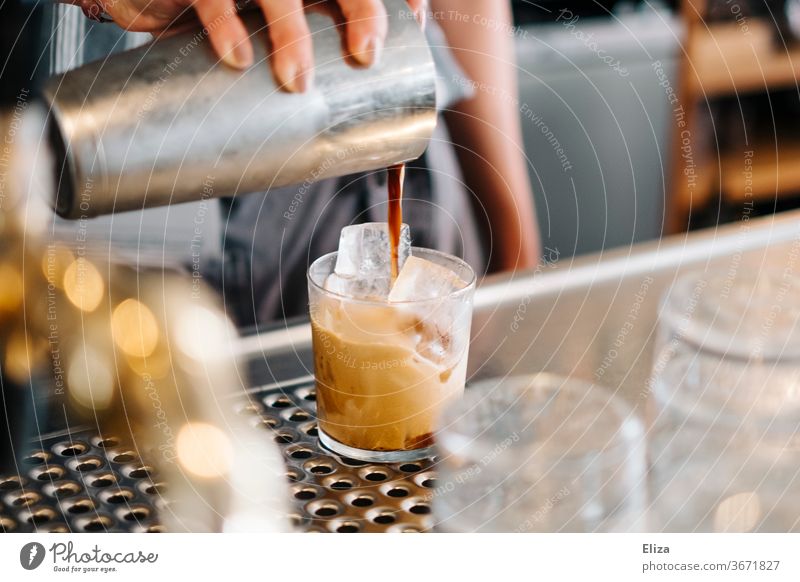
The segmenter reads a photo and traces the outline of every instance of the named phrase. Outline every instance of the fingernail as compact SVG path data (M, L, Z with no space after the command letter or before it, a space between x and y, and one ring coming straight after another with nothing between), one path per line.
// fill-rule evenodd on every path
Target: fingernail
M314 74L312 69L307 66L301 66L298 71L298 73L295 77L295 81L296 91L300 93L306 92L308 90L312 87Z
M377 64L380 62L381 55L383 48L383 41L378 37L370 37L362 43L360 50L356 51L353 56L357 61L364 65L369 66Z
M251 48L249 42L231 43L223 53L222 60L228 65L237 69L243 69L249 67L252 63L253 57Z
M313 83L313 69L306 64L300 64L289 68L286 74L282 76L283 86L286 90L295 93L303 93L310 89Z

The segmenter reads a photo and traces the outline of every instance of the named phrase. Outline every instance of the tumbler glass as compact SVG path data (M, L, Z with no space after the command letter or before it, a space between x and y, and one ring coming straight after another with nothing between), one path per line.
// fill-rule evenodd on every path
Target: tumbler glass
M652 380L652 423L650 434L651 525L655 530L685 532L800 531L800 280L789 272L761 272L749 270L721 275L692 274L679 280L662 301L659 337Z
M412 255L445 267L462 280L464 287L444 296L415 301L392 302L351 297L325 288L325 282L335 269L337 253L326 254L311 265L308 274L320 442L335 453L356 459L372 462L403 462L431 456L435 423L442 408L460 397L464 389L475 283L475 274L469 265L456 257L430 249L412 248Z
M605 389L581 381L547 374L486 380L468 388L462 401L445 413L437 439L440 476L430 495L437 530L455 532L609 532L638 531L644 528L645 492L645 462L643 425L626 403Z

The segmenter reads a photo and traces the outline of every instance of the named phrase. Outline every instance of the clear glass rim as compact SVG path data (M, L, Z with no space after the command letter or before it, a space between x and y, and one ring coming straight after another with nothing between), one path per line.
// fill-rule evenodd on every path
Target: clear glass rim
M701 305L706 291L712 284L727 279L724 274L712 273L702 270L693 270L679 276L672 286L664 293L660 303L658 315L659 326L663 326L670 337L676 336L702 353L714 354L732 360L746 362L756 357L754 353L755 346L750 342L746 342L741 345L730 345L732 337L714 328L712 322L695 322L694 313L687 312L687 305L690 300L690 295L700 282L704 282L703 291L698 294L697 306ZM787 340L779 354L773 349L765 349L758 354L759 361L787 363L796 362L800 357L800 343L794 345ZM750 280L755 284L761 278L780 280L788 278L790 285L800 287L800 276L793 273L788 274L777 268L766 268L755 276L751 273L736 276ZM754 307L762 302L754 300L748 307ZM683 322L688 318L689 324L681 330ZM775 301L772 297L767 301Z
M755 408L743 412L729 407L730 394L709 389L710 382L705 385L700 393L687 394L681 383L667 384L655 381L652 395L658 415L655 422L668 421L673 414L681 421L681 426L692 420L704 423L706 427L710 426L730 429L747 433L751 430L767 430L777 437L798 434L797 413L800 409L795 406L786 411L780 410L772 412ZM693 359L697 356L685 356ZM764 398L760 393L757 398ZM681 371L686 376L686 370Z
M465 411L464 406L471 391L484 391L487 398L491 398L490 387L496 389L505 383L513 393L513 402L509 402L509 410L518 405L521 397L536 384L561 387L568 386L580 389L583 394L602 393L604 400L603 406L612 410L621 421L616 428L612 438L602 447L582 455L572 455L568 453L528 448L530 452L525 462L534 462L543 466L584 464L587 457L601 457L603 465L614 465L624 461L636 447L643 446L645 434L643 423L630 406L609 389L582 379L546 372L529 374L512 375L484 379L466 387L465 396L454 408L444 414L436 434L436 441L440 456L444 454L457 454L472 463L478 463L497 448L498 443L488 439L484 433L500 420L496 418L489 427L476 428L472 434L453 428L459 419L453 417L457 409L461 418L470 415L480 404L480 400L472 403L472 408ZM510 458L496 460L500 466L512 464L518 469L523 466L519 462L519 455L514 455ZM454 439L463 443L466 438L469 442L469 447L451 447L446 444ZM514 448L510 445L506 450Z
M416 252L438 256L453 262L466 269L469 274L470 278L465 287L449 294L436 297L417 300L401 301L391 301L360 298L356 298L325 289L321 284L314 280L311 274L312 269L319 263L329 260L338 255L338 251L334 251L321 256L314 260L308 268L306 273L309 284L322 294L352 303L395 306L410 305L423 305L427 303L439 303L445 300L459 300L463 297L471 294L476 286L477 277L475 271L467 262L460 258L438 250L419 247L411 247L412 255Z

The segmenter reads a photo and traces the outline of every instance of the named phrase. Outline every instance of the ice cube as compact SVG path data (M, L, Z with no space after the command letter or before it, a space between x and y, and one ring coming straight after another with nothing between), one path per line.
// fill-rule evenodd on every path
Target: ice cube
M432 322L426 322L419 326L420 332L420 337L416 349L418 353L430 361L437 363L444 361L448 356L451 338L449 331L442 331Z
M361 279L387 279L391 277L391 250L387 223L365 223L344 227L341 232L336 265L334 269L335 273L340 276ZM400 239L398 249L398 269L402 269L411 252L409 227L404 223L401 228Z
M469 305L459 301L451 302L436 302L436 309L428 313L422 318L420 312L411 326L407 327L405 331L414 347L415 352L423 358L437 365L449 368L453 366L463 359L469 343L470 311ZM416 309L408 304L400 309L404 311Z
M339 295L360 299L386 299L389 293L391 286L391 281L390 277L385 277L363 278L355 276L346 276L340 275L334 272L328 275L324 283L324 287L326 290Z
M466 287L467 283L450 269L419 257L411 256L407 260L388 296L389 302L403 302L426 301L420 304L412 303L395 307L415 317L413 328L415 350L421 356L434 363L447 367L459 361L463 355L464 347L469 338L468 326L470 321L470 310L468 302L447 299L450 294Z
M337 275L335 272L328 275L325 279L323 286L325 290L341 295L347 295L347 291L354 278L344 277Z
M390 302L414 301L447 297L452 293L466 287L466 283L450 269L419 257L410 256L405 262L388 296Z

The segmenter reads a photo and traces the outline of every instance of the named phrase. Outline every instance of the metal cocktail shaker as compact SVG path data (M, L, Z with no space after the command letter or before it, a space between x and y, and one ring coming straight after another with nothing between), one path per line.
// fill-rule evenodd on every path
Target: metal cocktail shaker
M307 14L314 45L315 85L303 95L280 91L268 66L269 44L266 25L257 13L243 15L255 48L255 64L244 72L223 65L214 54L203 31L182 33L87 65L49 80L43 93L51 108L53 137L60 156L60 183L55 208L62 217L79 218L213 197L235 195L380 168L417 158L424 150L435 126L435 68L427 43L405 0L386 0L390 28L379 64L365 69L343 54L342 27L333 15L315 11Z

